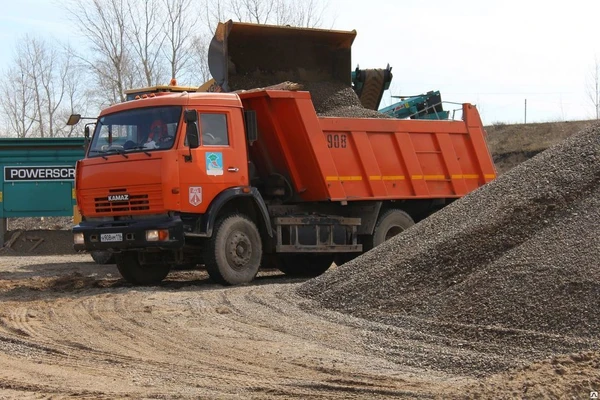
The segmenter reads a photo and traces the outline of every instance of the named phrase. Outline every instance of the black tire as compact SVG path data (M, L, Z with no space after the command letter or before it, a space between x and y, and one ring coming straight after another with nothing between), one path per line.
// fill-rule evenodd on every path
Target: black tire
M159 284L168 274L170 270L170 266L167 264L155 264L141 265L139 261L137 252L127 252L116 254L116 265L122 277L128 282L135 285L152 285Z
M219 219L215 224L212 236L206 245L204 257L206 270L214 281L226 285L235 285L251 282L255 277L260 267L262 256L262 243L259 231L254 223L243 214L234 214Z
M92 251L91 254L92 259L98 264L103 265L110 264L114 264L115 262L115 254L108 251Z
M385 70L373 70L367 72L369 76L367 80L364 82L360 98L361 103L363 107L372 110L378 110L382 94L384 90L384 78Z
M373 234L363 245L363 250L366 251L370 250L395 236L401 233L415 224L414 221L409 214L402 210L392 209L393 210L388 210L381 214L375 226Z
M278 269L285 274L289 276L300 277L314 277L322 274L330 268L334 260L334 256L330 255L321 255L300 254L296 255L286 255L279 258Z

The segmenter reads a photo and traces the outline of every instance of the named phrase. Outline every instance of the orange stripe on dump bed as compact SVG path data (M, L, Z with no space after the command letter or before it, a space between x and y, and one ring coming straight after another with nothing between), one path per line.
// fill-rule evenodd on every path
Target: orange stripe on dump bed
M400 180L404 180L405 178L405 176L395 175L393 176L371 176L370 175L369 180L376 181L384 180L385 181Z
M327 176L326 179L326 181L362 181L362 177L360 176Z

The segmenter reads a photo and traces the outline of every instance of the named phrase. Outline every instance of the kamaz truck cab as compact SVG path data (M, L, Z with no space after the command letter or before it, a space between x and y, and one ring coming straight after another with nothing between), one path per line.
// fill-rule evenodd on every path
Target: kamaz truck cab
M249 213L267 214L258 192L249 186L246 131L256 133L256 126L246 129L239 96L232 94L199 94L178 93L142 98L113 106L104 110L99 117L84 160L77 163L76 190L83 221L74 228L76 250L111 250L117 252L117 265L122 275L129 281L136 283L154 283L163 279L173 264L204 262L202 255L194 251L194 241L212 235L219 209L231 196L241 197L236 207ZM253 222L231 213L228 223L247 226L247 233L232 239L233 251L226 256L234 259L233 263L254 257L260 262L260 238ZM251 280L253 276L247 277L228 276L218 280L234 283ZM187 246L184 252L184 232L188 235ZM214 250L223 243L213 241ZM231 274L240 273L232 269Z

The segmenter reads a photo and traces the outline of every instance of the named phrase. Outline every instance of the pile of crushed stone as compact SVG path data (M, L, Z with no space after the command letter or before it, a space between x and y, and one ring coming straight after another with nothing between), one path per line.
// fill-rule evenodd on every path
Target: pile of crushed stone
M588 128L516 167L496 180L461 199L384 244L348 263L300 286L297 293L315 300L324 307L370 320L426 333L432 340L451 341L466 348L513 355L523 361L554 354L575 352L598 347L600 324L597 312L600 307L600 155L600 124Z
M301 85L303 90L310 92L316 112L319 116L340 117L367 118L390 118L386 115L363 107L357 95L351 87L340 82L316 81L304 81L295 79L295 82ZM230 77L229 82L232 90L248 90L280 84L284 78L292 78L288 76L272 75L237 75Z

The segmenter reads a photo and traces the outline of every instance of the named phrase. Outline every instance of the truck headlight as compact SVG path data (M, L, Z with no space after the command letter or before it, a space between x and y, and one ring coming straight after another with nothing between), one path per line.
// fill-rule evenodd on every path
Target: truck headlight
M146 241L165 241L169 239L169 232L166 228L161 230L147 230L146 233Z
M84 244L85 240L84 239L84 234L82 233L75 233L74 236L74 244Z

